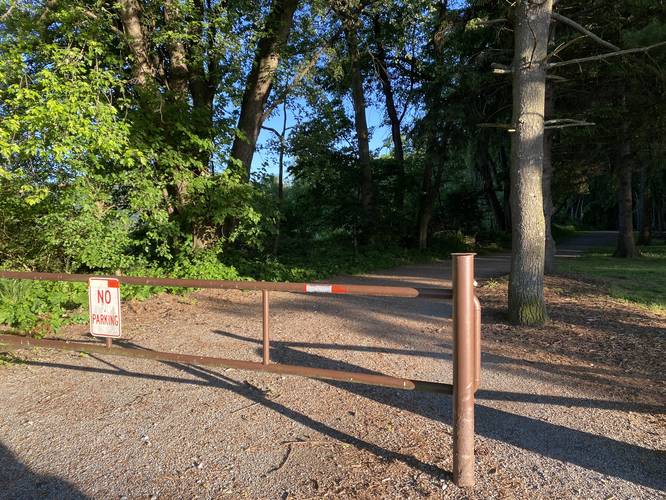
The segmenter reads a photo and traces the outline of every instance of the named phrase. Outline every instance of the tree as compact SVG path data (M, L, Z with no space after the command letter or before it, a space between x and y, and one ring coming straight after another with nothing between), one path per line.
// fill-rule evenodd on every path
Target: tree
M538 3L527 0L520 0L515 9L514 31L513 90L513 115L512 124L515 130L512 136L511 186L512 251L509 287L509 316L512 321L522 325L543 324L547 318L543 289L544 283L544 254L545 229L543 205L542 178L547 46L552 7L552 1L548 0Z
M373 186L371 160L369 144L369 133L366 115L366 101L364 87L363 63L361 55L361 49L358 34L362 24L361 17L361 9L349 2L344 1L336 10L342 22L349 63L349 82L353 108L360 169L360 200L364 218L362 222L364 238L369 235L369 230L373 223Z
M245 179L249 181L252 161L261 127L266 118L265 109L273 84L280 57L289 36L293 22L293 17L298 4L298 0L272 0L270 12L266 18L262 33L257 44L254 60L246 81L245 88L241 105L236 135L231 150L231 159L239 162Z
M391 134L393 145L393 154L399 169L398 175L404 179L404 164L405 158L401 127L401 123L405 113L399 115L396 107L395 94L389 70L387 56L387 52L384 39L384 30L379 14L375 14L372 19L373 27L373 39L375 47L375 51L372 55L377 77L380 82L385 101L385 106L391 129ZM396 192L396 204L399 209L404 208L404 183L400 182L399 188Z

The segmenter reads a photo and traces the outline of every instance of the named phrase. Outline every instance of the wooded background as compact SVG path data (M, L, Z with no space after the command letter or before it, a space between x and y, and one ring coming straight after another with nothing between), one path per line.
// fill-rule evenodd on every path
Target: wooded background
M423 0L400 1L310 0L1 0L0 5L0 266L17 269L228 278L300 280L392 263L386 257L443 256L447 251L513 245L509 300L510 318L520 324L546 321L542 276L554 269L553 224L619 230L617 257L638 257L634 231L643 245L666 226L666 120L666 6L662 0L521 0L516 2ZM77 302L81 290L39 286L38 294L43 311ZM15 307L0 319L18 325L16 288L11 293Z

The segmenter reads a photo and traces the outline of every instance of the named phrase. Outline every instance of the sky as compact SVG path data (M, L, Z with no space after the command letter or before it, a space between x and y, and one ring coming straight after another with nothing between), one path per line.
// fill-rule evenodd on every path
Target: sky
M390 144L391 134L390 126L382 124L384 111L374 106L368 105L366 112L366 117L370 131L370 144L371 152L376 156L383 153L387 153L391 150L383 146ZM278 159L276 154L264 147L276 136L271 132L266 130L262 130L259 136L257 149L253 158L252 167L252 172L257 172L261 167L264 162L268 163L267 173L277 175L278 171ZM274 115L267 119L264 125L275 129L281 131L283 123L282 107L278 107ZM287 110L287 128L297 124L294 115ZM353 117L352 105L350 99L346 97L345 102L345 106L348 116ZM287 155L285 158L285 165L289 165L290 159Z

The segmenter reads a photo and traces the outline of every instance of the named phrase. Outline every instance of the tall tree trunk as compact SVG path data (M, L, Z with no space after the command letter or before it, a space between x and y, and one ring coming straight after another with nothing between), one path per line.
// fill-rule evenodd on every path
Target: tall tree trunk
M550 274L554 273L556 264L555 258L556 252L556 243L552 235L552 220L554 209L553 205L552 190L553 165L552 160L552 148L554 139L555 131L551 130L544 130L544 141L542 182L543 196L543 206L545 230L545 247L544 270L545 274ZM555 89L553 81L546 81L545 98L544 119L549 119L553 117L555 102ZM552 51L555 47L555 38L556 24L552 24L549 32L548 51Z
M622 127L622 135L616 169L618 173L618 237L616 249L614 253L614 257L627 258L633 258L639 256L638 250L635 244L633 230L633 203L632 180L632 168L631 149L628 136L629 130L628 124L624 123Z
M544 130L542 190L543 192L543 205L545 232L545 249L544 272L551 275L555 270L555 265L556 243L552 235L552 218L554 210L553 203L551 186L553 173L552 154L552 148L555 130ZM552 82L546 82L545 109L545 119L551 118L554 105L554 88Z
M427 143L426 155L423 173L421 195L419 201L418 224L418 242L420 250L425 250L428 245L428 238L430 225L433 214L435 201L440 189L444 170L443 159L439 153L433 133L429 131L430 137Z
M478 140L476 144L476 167L482 178L483 188L484 194L491 209L496 226L501 231L506 231L506 221L504 211L496 193L493 171L494 167L490 160L488 152L489 143L486 136L481 132Z
M129 48L133 58L132 70L133 74L133 82L140 87L144 86L149 83L156 74L155 66L151 60L146 33L141 22L141 4L139 0L119 0L118 5L122 25L126 34Z
M374 56L376 61L377 74L381 84L385 100L387 114L390 122L392 139L394 150L394 157L398 164L398 189L396 190L395 205L400 212L404 206L405 185L404 180L404 150L401 132L401 120L396 109L393 88L387 69L386 50L383 43L382 36L382 29L379 17L375 16L373 20L374 35L376 42L376 52Z
M283 206L283 192L284 188L283 184L284 178L284 157L286 148L287 120L287 104L285 100L283 107L283 120L281 133L279 135L279 147L278 170L278 216L276 226L276 234L274 242L273 253L277 254L278 252L280 236L281 222Z
M257 139L262 125L265 119L264 113L267 100L271 90L282 49L288 39L293 22L293 16L299 0L272 0L271 10L266 20L263 35L258 42L254 60L252 68L248 76L242 101L236 136L232 145L231 154L232 159L239 161L243 168L243 176L248 181L250 177L252 160L255 152Z
M515 9L514 36L515 41L513 67L513 124L516 130L512 135L511 187L512 238L511 271L509 285L509 318L515 323L524 325L543 324L547 318L544 296L544 281L545 233L542 184L546 71L545 66L552 5L552 0L545 0L539 3L528 0L519 0Z
M356 31L358 23L348 19L345 23L345 33L351 64L351 88L353 105L360 166L361 170L360 191L361 204L363 212L363 230L366 234L372 223L373 194L372 183L372 176L369 146L369 135L366 117L366 106L363 85L363 77L361 67L361 58Z
M510 163L507 159L507 155L503 147L500 151L499 156L500 164L502 168L503 176L502 183L503 181L503 209L505 220L505 226L507 231L512 231L511 214L511 206L510 202L511 198L511 188L510 167Z
M639 234L638 245L649 245L651 242L652 216L652 203L651 188L649 180L649 167L647 162L644 162L641 168L640 173L638 200L638 230Z

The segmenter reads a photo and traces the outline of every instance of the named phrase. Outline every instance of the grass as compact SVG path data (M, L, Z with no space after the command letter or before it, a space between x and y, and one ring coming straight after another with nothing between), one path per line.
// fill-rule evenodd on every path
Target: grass
M585 277L592 277L604 284L610 296L638 304L660 314L666 314L666 244L641 247L641 257L634 259L622 259L612 257L613 248L604 248L591 250L579 258L567 259L558 259L558 271L572 273Z

